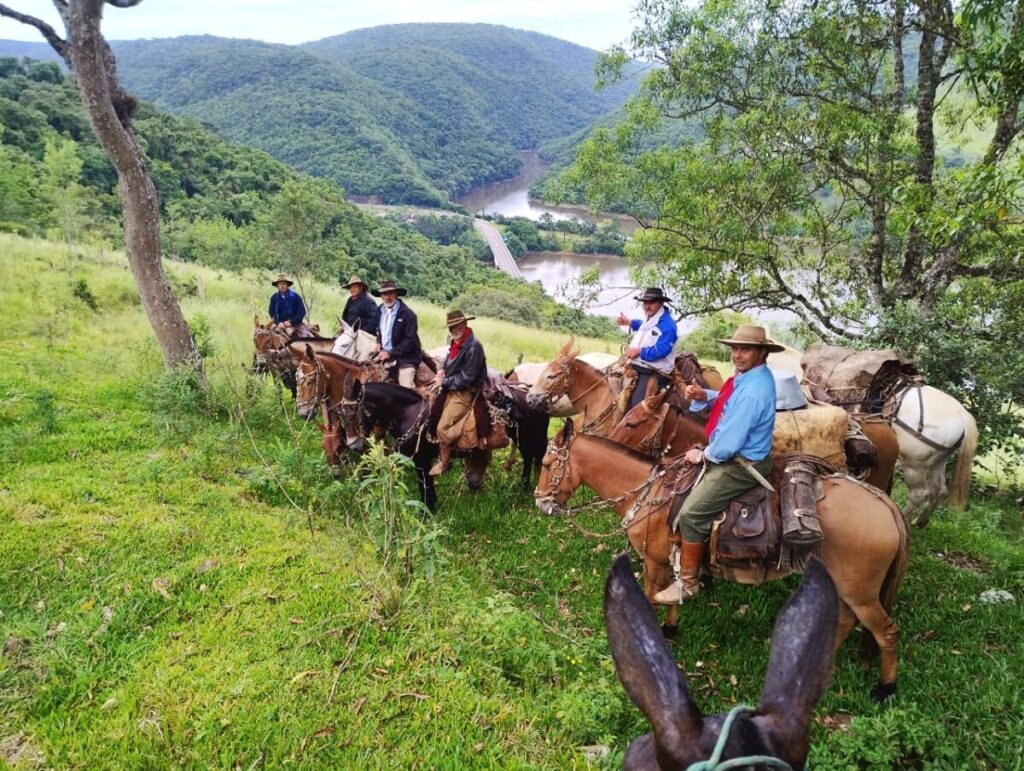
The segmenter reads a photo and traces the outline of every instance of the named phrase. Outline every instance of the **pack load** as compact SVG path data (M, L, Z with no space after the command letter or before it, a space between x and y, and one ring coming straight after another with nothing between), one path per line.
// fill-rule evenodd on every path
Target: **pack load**
M819 343L810 347L801 360L803 371L803 383L810 391L812 398L827 401L855 414L879 414L894 391L912 384L921 382L921 377L915 366L891 349L862 351Z
M812 403L803 409L777 411L772 444L772 454L777 459L790 454L796 454L820 458L837 470L845 472L847 468L845 445L848 428L848 414L838 407L830 405Z

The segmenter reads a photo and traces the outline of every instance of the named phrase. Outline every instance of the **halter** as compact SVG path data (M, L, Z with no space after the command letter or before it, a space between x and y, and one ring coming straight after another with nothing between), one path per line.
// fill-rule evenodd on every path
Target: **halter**
M729 733L736 718L742 714L753 713L755 708L744 705L738 705L729 712L724 722L715 746L710 757L706 760L693 763L685 771L723 771L753 765L763 765L787 771L792 771L792 767L784 761L774 757L762 755L753 755L721 761Z
M301 412L306 409L308 413L314 412L319 408L321 404L327 402L327 389L325 384L323 388L323 393L321 393L321 375L326 379L324 368L321 362L314 356L313 360L316 368L311 377L312 382L313 396L311 399L301 400L296 397L296 407ZM306 376L302 371L301 363L296 370L296 385L304 384ZM328 407L328 412L332 409Z
M538 394L545 409L549 409L555 400L563 396L569 399L574 403L603 384L607 385L609 379L607 373L599 371L600 377L590 386L577 395L574 400L568 396L571 384L570 373L576 362L576 356L559 363L555 381L559 384L559 390ZM608 406L594 420L584 423L580 429L585 432L600 424L612 413L616 405L613 397Z
M278 351L282 346L290 341L287 336L275 329L268 329L261 326L254 329L254 346L256 347L255 358L257 363L262 364L266 364L268 360L266 351L261 349L257 341L262 338L270 336L272 345L274 338L283 337L284 341L276 346L272 352Z

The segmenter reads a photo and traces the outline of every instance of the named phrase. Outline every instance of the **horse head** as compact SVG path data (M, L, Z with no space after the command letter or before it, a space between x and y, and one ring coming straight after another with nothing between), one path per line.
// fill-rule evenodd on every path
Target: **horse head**
M537 486L534 492L537 508L545 514L552 515L562 510L571 495L579 485L573 482L570 453L570 446L575 434L574 422L567 419L563 428L550 441L546 452L542 460Z
M573 365L579 352L573 349L574 338L570 336L569 340L552 361L547 365L531 388L527 396L528 402L531 408L549 412L556 400L563 396L567 395L571 387Z
M686 681L667 646L652 609L634 577L627 555L616 558L606 583L604 598L605 623L617 675L631 699L647 717L653 732L634 741L628 749L622 766L627 769L685 769L716 754L716 760L738 759L757 755L777 758L793 769L802 769L809 751L809 715L825 691L833 665L839 597L828 573L819 561L813 559L800 585L777 618L771 641L768 669L757 709L705 717L689 695Z
M328 376L323 366L318 360L312 347L306 344L297 365L295 376L296 386L296 407L299 414L305 419L309 419L314 416L326 397L328 382Z

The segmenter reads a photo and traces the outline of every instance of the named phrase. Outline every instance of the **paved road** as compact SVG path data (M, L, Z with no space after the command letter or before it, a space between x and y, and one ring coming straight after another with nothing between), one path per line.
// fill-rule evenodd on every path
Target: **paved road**
M523 275L505 243L502 239L499 230L490 222L479 219L474 219L474 228L483 235L491 249L495 264L498 269L516 278L523 278Z
M493 255L496 268L516 278L524 277L502 238L499 230L491 223L485 220L474 219L474 228L483 235L489 246ZM397 211L415 214L420 214L440 216L464 216L444 210L405 206L395 206L376 204L355 203L360 208L381 215L390 212Z

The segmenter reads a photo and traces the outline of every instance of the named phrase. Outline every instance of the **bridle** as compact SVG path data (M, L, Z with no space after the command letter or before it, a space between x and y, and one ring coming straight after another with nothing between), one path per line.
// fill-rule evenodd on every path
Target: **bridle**
M323 365L314 354L313 363L315 368L310 375L304 369L309 358L304 358L297 368L295 376L297 390L296 395L296 406L300 414L312 415L323 403L326 407L326 412L329 416L331 409L327 392L327 375ZM300 398L299 394L307 388L312 388L312 398ZM308 386L307 381L312 381Z
M736 719L741 715L756 712L754 708L744 705L739 705L730 710L726 717L711 755L707 760L694 762L687 767L686 771L724 771L758 765L767 766L784 771L792 771L792 767L784 761L776 757L761 755L750 755L722 761L721 758L728 740L729 733Z
M269 329L261 326L254 329L253 341L256 349L255 358L257 364L264 365L268 363L268 354L279 349L284 345L290 342L286 335L273 329ZM283 338L283 342L278 343L276 346L273 344L276 338ZM260 343L269 338L270 344Z
M569 399L574 405L585 396L603 384L609 386L607 373L599 372L599 376L592 385L588 387L574 397L570 397L572 370L576 363L576 357L565 357L564 361L558 362L558 368L554 377L551 381L555 388L535 395L545 411L549 411L555 400L564 396ZM603 423L614 410L616 406L614 397L607 406L595 419L586 422L579 428L585 432Z

